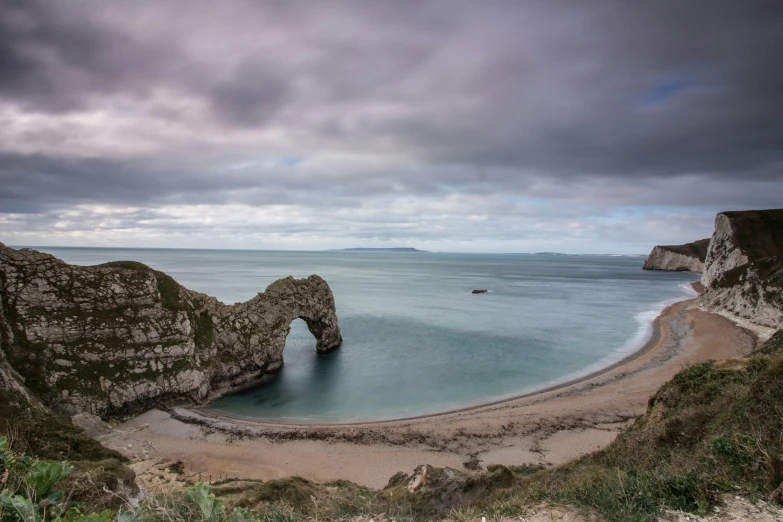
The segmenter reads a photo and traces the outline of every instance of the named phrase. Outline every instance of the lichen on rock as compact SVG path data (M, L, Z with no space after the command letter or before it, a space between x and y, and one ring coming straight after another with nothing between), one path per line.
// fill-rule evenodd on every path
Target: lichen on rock
M20 379L50 406L72 412L81 411L104 416L124 417L166 402L202 403L225 391L280 367L283 363L283 350L292 320L302 318L317 341L316 349L322 353L340 345L341 339L332 292L326 282L316 274L302 280L289 277L277 281L249 301L228 306L209 296L184 288L167 275L138 262L123 261L88 267L70 265L50 255L28 249L15 250L0 243L0 328L6 363L20 377L12 379L18 387Z

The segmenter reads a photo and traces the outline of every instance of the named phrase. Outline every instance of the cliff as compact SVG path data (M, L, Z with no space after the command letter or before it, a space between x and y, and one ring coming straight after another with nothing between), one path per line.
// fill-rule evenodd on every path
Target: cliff
M317 350L322 353L340 345L341 339L332 292L324 280L315 275L299 280L289 277L278 280L247 302L227 306L214 298L182 287L169 276L137 262L118 262L89 267L70 265L50 255L28 249L16 250L0 244L0 332L3 338L0 359L0 386L32 390L44 403L61 411L83 411L103 416L127 416L162 403L180 402L196 404L281 367L286 337L292 320L302 318L317 341Z
M647 258L643 266L644 270L687 271L701 273L704 269L704 264L710 239L706 238L695 242L679 245L655 246Z
M708 287L723 273L765 258L783 254L783 208L774 210L767 210L724 212L717 214L715 222L715 230L708 249L706 259L707 268L702 277L702 283Z
M699 300L699 305L704 309L724 315L755 331L765 337L783 326L783 209L718 213L716 217L715 230L708 248L702 282L706 288Z

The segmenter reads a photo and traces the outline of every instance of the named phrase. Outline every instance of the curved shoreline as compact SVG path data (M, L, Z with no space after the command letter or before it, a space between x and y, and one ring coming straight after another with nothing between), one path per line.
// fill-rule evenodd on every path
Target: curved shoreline
M253 421L207 415L192 409L152 410L120 425L110 433L99 437L102 443L138 461L134 466L139 482L153 488L162 469L179 459L185 465L185 476L197 480L199 476L236 477L266 480L294 475L321 482L343 479L374 488L382 488L393 474L402 470L409 472L421 464L470 470L490 464L521 465L557 465L604 447L646 410L649 398L666 382L685 367L701 361L745 356L755 347L756 337L723 317L699 309L691 298L668 306L654 321L652 335L643 347L619 361L587 376L521 396L460 410L412 418L348 424L289 424Z
M212 408L208 405L192 407L188 409L219 420L230 421L239 421L250 424L291 428L299 427L308 428L328 428L374 426L392 423L432 418L471 411L502 404L522 399L529 398L566 388L603 375L632 362L655 348L660 340L661 334L661 324L664 316L679 305L695 302L696 298L687 297L665 306L657 316L652 321L650 338L639 348L611 364L581 376L575 377L566 381L531 391L478 404L432 413L368 421L342 422L317 422L311 423L270 420L243 416ZM698 292L693 282L691 286Z

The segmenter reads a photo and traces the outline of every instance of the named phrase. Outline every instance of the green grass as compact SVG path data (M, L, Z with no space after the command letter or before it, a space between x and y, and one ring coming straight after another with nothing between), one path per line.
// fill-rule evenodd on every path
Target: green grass
M117 452L103 447L100 443L86 435L82 429L73 425L69 417L53 413L43 408L30 407L21 395L12 391L0 390L0 434L5 436L14 443L14 449L37 458L52 460L82 460L125 459Z
M137 491L134 473L125 465L126 459L119 453L104 447L71 422L70 418L52 412L42 407L31 405L18 393L2 390L0 394L0 436L8 440L14 452L25 455L27 459L39 459L43 461L67 461L74 470L63 484L71 499L85 504L90 511L101 511L107 508L116 509L123 504L117 492L133 493Z
M435 520L524 516L530 506L543 502L552 505L567 505L607 522L654 522L663 508L703 514L719 504L721 495L728 492L765 499L783 482L783 332L779 332L747 358L696 364L678 373L650 399L647 412L603 450L556 468L488 466L486 473L468 475L448 468L430 468L425 486L413 494L406 491L410 476L398 472L384 490L372 490L343 480L322 484L296 477L269 481L225 480L210 488L198 485L166 497L152 497L142 503L135 515L141 520L162 519L189 521L202 520L192 506L208 503L215 522L237 522L241 520L343 520L360 515L386 517L395 520ZM90 463L96 483L116 488L124 466L110 458ZM91 499L89 489L78 492L84 503L98 511L110 505L98 497ZM63 454L55 442L48 442L46 454L59 459ZM44 439L56 436L48 432L40 434ZM27 449L41 453L41 449L28 445ZM103 451L91 445L89 451Z
M597 512L604 520L654 520L662 507L701 513L716 504L720 494L729 491L740 491L752 496L763 497L769 495L783 480L781 435L783 431L783 355L780 350L780 333L757 351L756 356L730 365L710 362L698 364L682 371L662 387L651 400L647 413L607 448L563 467L541 472L520 481L521 494L529 498L573 504Z

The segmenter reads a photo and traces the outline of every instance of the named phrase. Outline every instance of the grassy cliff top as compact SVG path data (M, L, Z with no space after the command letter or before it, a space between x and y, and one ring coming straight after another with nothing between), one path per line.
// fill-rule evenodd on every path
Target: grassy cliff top
M732 224L734 244L744 251L751 262L763 258L783 254L783 209L771 209L767 210L739 211L724 212L722 213L730 219Z
M697 258L703 262L705 261L710 238L707 238L681 245L669 245L661 246L660 248L676 253Z

